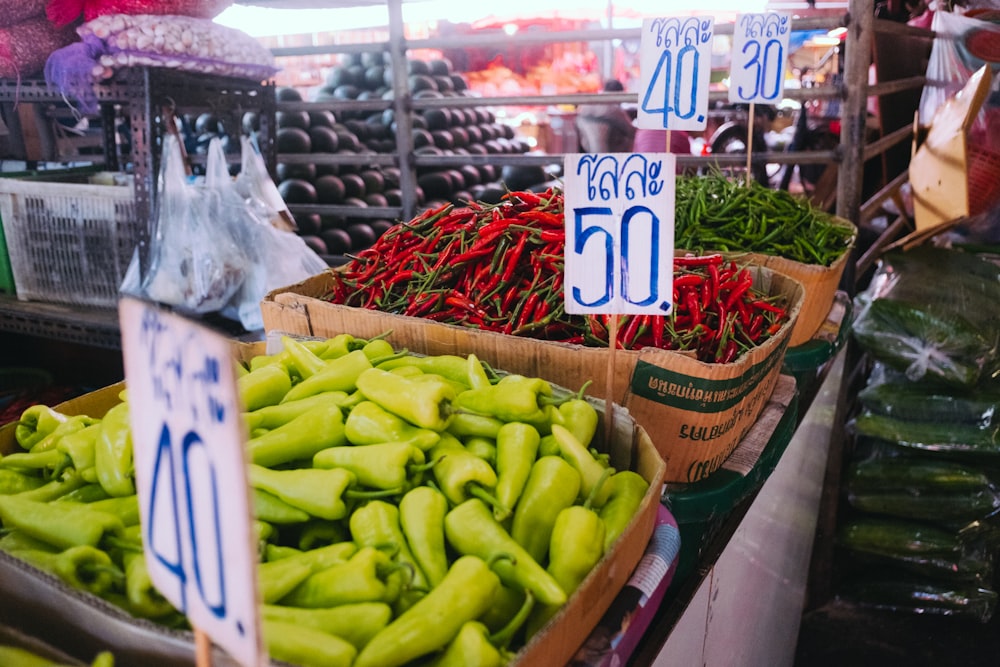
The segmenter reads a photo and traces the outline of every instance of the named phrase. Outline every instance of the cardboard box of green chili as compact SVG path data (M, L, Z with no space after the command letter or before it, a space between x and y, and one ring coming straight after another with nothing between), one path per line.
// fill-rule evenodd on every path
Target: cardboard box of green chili
M732 363L706 363L684 353L648 347L637 350L616 350L611 399L624 407L646 429L666 465L666 481L686 483L704 479L719 467L753 425L775 386L791 334L803 305L804 289L800 282L780 272L753 265L754 288L785 303L790 319L762 344L745 352ZM392 331L388 339L395 346L430 355L473 353L496 368L525 375L543 377L556 384L575 390L590 380L589 395L606 398L609 349L526 338L330 303L322 298L330 291L334 277L328 272L269 294L261 304L266 331L325 337L344 331L368 338Z
M194 634L131 616L121 608L94 595L70 587L57 578L29 567L21 560L0 549L0 594L5 602L0 607L0 622L36 637L73 655L91 655L101 650L111 650L117 664L139 664L149 667L171 667L195 664ZM511 665L566 665L597 625L642 558L652 534L660 504L664 465L646 431L620 406L614 409L614 431L609 445L602 436L595 439L595 445L609 455L609 462L618 470L635 470L649 485L636 512L621 535L559 611L513 658ZM118 402L124 383L118 383L52 407L64 414L101 417ZM21 450L14 438L15 423L0 428L0 456ZM266 351L264 343L234 343L234 356L243 362ZM237 667L232 658L213 646L212 664L224 667ZM604 434L604 401L592 400L601 415L597 434ZM272 659L271 664L281 666L290 664Z

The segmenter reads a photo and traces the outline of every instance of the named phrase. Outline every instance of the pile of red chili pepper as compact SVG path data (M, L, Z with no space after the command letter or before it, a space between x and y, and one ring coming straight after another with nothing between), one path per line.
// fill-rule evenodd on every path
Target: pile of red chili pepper
M410 221L390 228L377 242L334 271L334 284L325 298L330 302L538 339L605 347L609 337L609 316L574 316L565 313L563 287L565 237L562 192L551 188L543 193L509 192L498 205L470 202L463 206L447 205L425 211ZM702 361L726 363L772 336L788 318L783 305L753 289L751 271L717 254L675 258L673 310L669 316L623 316L619 321L618 347L622 349L656 348L691 351Z

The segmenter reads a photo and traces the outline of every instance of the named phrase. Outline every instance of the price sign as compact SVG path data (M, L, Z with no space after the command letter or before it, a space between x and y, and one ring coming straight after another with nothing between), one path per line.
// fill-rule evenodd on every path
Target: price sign
M728 99L733 103L751 103L774 104L782 99L789 42L791 19L788 13L767 12L769 13L738 14L735 24Z
M705 17L670 17L666 18L645 19L642 24L640 43L640 81L637 126L643 129L700 130L705 128L707 123L708 93L715 20Z
M256 545L251 527L251 509L244 454L245 426L242 419L229 340L180 316L135 299L125 298L120 302L120 321L133 439L136 481L143 527L143 544L150 575L158 590L191 621L192 626L227 651L239 664L250 667L266 664L259 630L256 567Z
M671 307L673 271L675 155L666 154L572 154L565 157L565 309L570 314L667 314Z

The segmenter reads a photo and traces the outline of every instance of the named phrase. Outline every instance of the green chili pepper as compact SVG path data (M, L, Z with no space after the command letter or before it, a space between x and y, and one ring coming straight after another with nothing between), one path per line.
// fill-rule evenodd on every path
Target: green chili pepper
M104 500L111 497L106 492L100 485L96 483L89 483L56 499L55 502L60 502L69 501L89 504L99 500Z
M51 407L39 404L31 406L22 412L15 428L15 439L23 449L28 450L56 429L58 425L67 420L69 416L55 410Z
M472 436L464 439L462 443L466 450L470 453L482 459L495 468L497 459L497 445L494 439L476 436Z
M455 638L464 624L479 617L489 608L500 585L498 577L482 559L471 556L461 556L453 563L444 579L425 596L391 622L371 639L358 655L353 667L398 667L443 648Z
M60 549L50 544L37 539L27 534L20 530L9 530L5 529L5 533L0 539L0 550L12 553L22 550L47 551L51 553L58 553Z
M348 560L358 551L358 545L352 541L345 540L306 550L294 549L282 552L282 557L273 560L285 560L292 559L307 564L315 571L319 571ZM268 554L274 554L275 550L269 550ZM268 562L272 561L269 557ZM286 547L282 549L290 549Z
M152 619L160 618L176 612L172 604L155 588L148 571L144 554L140 552L127 552L123 557L123 562L125 569L125 583L126 597L129 603L129 611L135 616Z
M454 404L456 409L470 411L477 414L491 416L506 422L518 421L534 424L548 420L543 408L552 393L550 384L539 378L528 378L517 375L504 376L497 384L463 392L456 397Z
M537 456L540 439L539 433L532 425L516 422L509 422L501 428L496 441L496 466L498 481L496 487L496 497L500 504L500 508L494 508L494 517L499 521L506 520L520 497Z
M430 449L441 438L437 432L412 425L400 417L384 409L373 401L364 400L352 408L348 414L345 423L345 434L348 440L355 445L377 444L387 442L409 442L423 451Z
M392 605L398 592L389 586L385 579L392 573L400 569L400 565L393 563L386 553L373 547L362 547L348 561L314 572L279 602L284 606L311 608L323 608L359 602L382 602Z
M506 625L492 634L487 625L480 621L469 621L464 624L456 637L441 654L430 663L431 667L465 667L473 664L481 667L505 665L512 656L506 649L513 637L529 618L534 606L534 597L529 591L523 598L522 604Z
M260 563L257 567L257 572L260 598L263 603L268 604L275 603L287 595L309 577L314 571L313 565L309 562L292 556L274 561Z
M561 457L553 456L543 456L538 459L532 467L511 525L511 535L537 562L543 562L546 557L555 520L561 510L574 504L578 498L581 481L580 475L575 468Z
M101 428L95 441L95 467L98 482L110 496L126 496L135 494L133 459L133 447L129 415L129 407L127 402L122 402L109 409L100 423Z
M399 510L395 505L375 499L356 509L350 516L349 525L353 539L360 547L390 548L393 560L409 571L410 577L407 588L422 592L428 588L428 579L413 554L401 527ZM413 601L413 596L408 596L407 604Z
M465 382L471 389L483 389L491 384L490 380L481 362L475 354L469 354L466 360L466 374L467 378Z
M302 379L309 378L323 370L326 362L311 349L299 341L289 336L281 336L283 349L287 354L287 362L292 371Z
M237 389L242 401L243 408L247 411L253 411L263 407L279 403L291 389L292 380L285 366L280 364L271 364L256 369L237 379Z
M558 406L558 411L562 419L559 423L563 426L582 444L586 447L590 445L596 432L599 421L599 415L595 407L585 399L579 398L572 398Z
M313 457L313 466L317 468L343 468L353 473L359 485L377 489L403 489L410 479L423 468L426 460L423 451L408 442L387 442L379 444L333 447L322 450Z
M89 483L82 472L68 470L60 476L36 488L19 493L17 497L25 499L46 502L55 500L84 486Z
M283 398L283 402L290 402L325 392L334 391L353 392L357 387L357 380L363 372L372 368L372 364L362 350L356 350L345 355L326 362L322 370L294 385Z
M407 355L378 364L378 368L389 371L402 367L414 367L425 373L439 375L453 381L461 384L468 388L469 382L467 360L461 356L447 355L423 356Z
M358 651L349 641L317 629L284 621L269 619L265 617L262 621L265 642L269 653L272 658L304 667L351 667Z
M375 338L366 342L361 349L369 359L374 362L384 360L388 357L395 358L397 354L390 343L382 338Z
M435 479L442 492L451 504L459 505L471 496L480 498L492 506L499 506L499 502L491 493L498 481L496 473L490 464L466 450L455 437L443 432L439 443L430 449L429 455L434 464L433 468Z
M604 548L607 552L632 521L648 490L649 484L636 472L624 470L611 475L606 484L609 496L606 502L600 509L599 514L606 527L605 543Z
M565 603L566 595L558 583L494 518L489 508L480 499L472 498L452 509L445 517L445 527L447 540L455 550L464 555L475 555L490 561L496 560L492 567L506 585L530 591L541 604L561 605ZM508 555L510 559L496 559L502 555Z
M46 551L22 550L13 553L19 558L45 571L52 573L74 588L97 595L101 595L113 589L117 583L121 581L124 575L117 568L110 557L105 551L90 545L76 545L57 553L51 553Z
M24 452L9 454L0 458L0 468L26 470L47 471L55 474L73 463L68 455L56 449L46 449L48 450Z
M248 464L248 481L250 486L270 493L292 506L302 510L313 516L331 520L341 519L349 515L345 500L348 489L355 481L355 475L344 469L319 469L305 468L281 470L275 470L255 464Z
M507 661L497 648L489 641L489 629L483 624L477 621L467 621L460 629L457 635L447 646L443 652L428 663L428 667L466 667L473 665L480 667L502 667Z
M584 444L579 441L569 430L556 424L552 426L552 434L555 438L560 450L560 456L566 460L579 472L581 480L580 494L584 497L588 497L602 479L607 468L601 461L594 457ZM599 507L603 506L607 500L610 490L607 485L602 485L593 499L594 506Z
M494 417L463 412L454 414L446 431L460 438L468 436L484 437L495 440L500 428L506 423Z
M60 507L79 507L115 515L121 520L124 527L134 526L140 524L140 509L137 495L130 496L112 497L106 499L96 500L87 503L70 501L63 498L58 501Z
M400 377L379 368L372 368L365 371L358 377L357 387L368 399L378 404L385 410L398 416L416 426L439 432L443 431L447 428L452 412L452 403L457 396L451 386L441 382L417 382L410 378Z
M281 426L311 409L332 403L341 409L348 403L349 395L345 392L325 392L316 395L294 401L265 406L243 414L248 426L251 431L258 429L273 429Z
M41 656L29 649L20 647L3 645L0 649L0 664L10 667L70 667L69 663L57 662ZM114 657L110 651L103 651L95 656L89 667L114 667Z
M91 509L87 504L53 503L26 499L20 496L0 496L0 517L6 529L17 529L37 539L63 549L84 545L95 547L103 544L108 537L121 537L125 527L121 519L116 515Z
M429 486L418 486L407 492L399 502L399 520L401 528L415 560L431 586L437 586L445 577L449 565L446 550L444 531L444 518L448 510L447 500L441 492Z
M262 619L273 621L280 621L318 630L337 636L351 643L359 651L383 628L387 626L392 617L392 608L388 605L377 601L340 605L335 607L311 609L264 604L261 608Z
M565 508L559 512L552 530L548 553L549 559L547 570L569 596L573 593L603 557L606 530L603 521L589 506L589 497L586 503ZM555 605L542 605L534 610L527 627L527 636L531 637L547 623L558 611L560 607Z
M67 435L60 439L56 447L57 450L66 454L70 457L73 466L76 470L81 471L95 466L97 437L101 430L101 423L97 422L73 433Z
M41 477L37 475L23 473L18 471L5 469L0 469L0 495L6 495L17 494L29 490L36 489L45 484L45 480Z
M33 445L29 450L33 453L38 453L55 449L60 441L66 436L80 431L90 426L97 424L100 420L95 419L85 415L75 415L69 417L64 421L58 425L44 437Z
M355 349L358 349L359 340L349 334L339 334L324 341L312 341L306 340L302 342L319 356L325 360L329 360L344 356Z
M248 441L247 448L250 460L255 464L270 467L295 461L310 460L319 451L328 447L340 446L346 443L343 415L339 407L330 402L307 411L283 425Z
M330 521L319 519L311 519L300 527L297 545L300 550L309 551L347 541L351 538L347 529L341 521Z
M273 494L258 488L251 488L254 515L256 519L272 524L298 524L309 520L310 516L307 512L286 502L277 496Z

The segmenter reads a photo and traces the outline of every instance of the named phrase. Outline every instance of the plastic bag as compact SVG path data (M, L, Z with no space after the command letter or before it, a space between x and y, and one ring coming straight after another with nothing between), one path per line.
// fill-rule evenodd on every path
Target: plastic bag
M240 172L236 176L235 185L237 192L255 211L258 217L267 221L278 230L295 231L297 227L292 215L268 172L262 156L255 148L250 138L244 135L241 138L242 159Z
M245 329L251 331L264 329L260 304L265 295L274 289L301 281L328 269L326 262L318 255L297 234L274 227L271 223L276 212L272 201L261 201L254 196L261 190L250 188L249 197L243 197L229 176L220 144L210 148L206 174L206 188L219 190L233 220L238 220L237 238L241 239L248 261L245 279L241 287L221 313L226 316L238 320ZM253 165L260 157L245 136L242 143L243 154L242 165ZM244 184L255 176L244 176Z
M927 82L922 92L919 104L919 120L922 125L929 126L932 122L937 109L961 90L972 74L988 62L975 54L983 52L976 46L985 36L995 40L1000 33L1000 25L948 11L938 11L933 14L932 29L936 32L926 72Z
M953 386L973 387L1000 369L1000 267L968 253L942 248L924 246L905 252L893 252L885 255L868 288L855 298L855 318L852 324L852 333L858 341L876 360L905 373L908 380L934 379Z
M164 140L158 190L159 195L154 227L149 249L149 267L140 280L138 292L141 296L191 312L201 314L220 311L240 289L246 274L247 257L224 220L227 209L218 192L188 184L177 136L168 133ZM135 269L131 266L121 290L135 293Z
M27 19L19 23L0 28L0 78L15 79L37 75L41 72L47 60L53 52L72 43L75 37L72 29L58 28L43 17Z
M881 572L845 584L838 593L839 599L870 608L898 612L951 616L970 619L985 623L991 619L996 609L998 596L995 591L972 584L923 580L911 577L886 576Z

